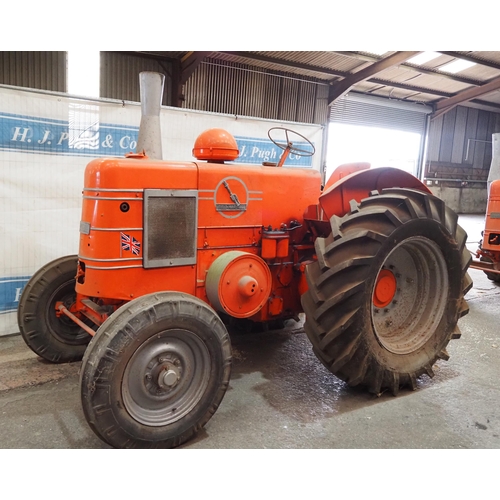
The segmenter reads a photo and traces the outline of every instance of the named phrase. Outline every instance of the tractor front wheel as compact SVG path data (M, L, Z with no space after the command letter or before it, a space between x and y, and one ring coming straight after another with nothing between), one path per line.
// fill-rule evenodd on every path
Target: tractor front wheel
M56 304L61 301L69 310L76 300L75 288L78 256L74 255L60 258L49 263L36 272L28 282L24 289L19 302L18 313L18 324L22 337L31 350L46 360L55 363L60 363L82 360L87 344L91 341L91 336L70 319L57 313Z
M485 274L488 279L494 282L499 283L500 281L500 274L492 272L484 271ZM484 256L480 256L480 261L491 263L495 262L490 257Z
M220 404L229 384L231 363L231 349L229 335L220 318L208 305L196 297L176 292L161 292L140 297L121 307L103 323L89 346L82 363L80 383L82 403L85 416L92 430L104 441L115 448L170 448L178 446L193 437L210 419Z
M409 386L415 390L417 378L423 374L433 376L433 366L438 358L448 359L446 347L450 340L460 336L456 321L469 311L463 296L473 285L467 271L471 258L465 244L467 235L457 223L458 216L438 198L416 190L400 189L387 189L380 194L376 192L359 204L351 203L351 212L342 218L331 218L332 234L326 238L318 238L315 244L318 261L309 265L306 270L309 289L301 298L306 317L305 329L317 356L331 372L352 386L363 385L378 396L386 389L397 395L400 387Z

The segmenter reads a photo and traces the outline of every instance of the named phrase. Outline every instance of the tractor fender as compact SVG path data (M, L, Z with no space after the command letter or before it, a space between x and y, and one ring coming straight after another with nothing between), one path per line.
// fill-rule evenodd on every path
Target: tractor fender
M389 188L405 188L414 189L428 193L432 193L421 181L411 174L402 170L391 167L381 167L383 168L367 169L356 171L337 180L332 184L328 183L319 198L319 203L325 215L329 219L335 215L342 217L351 210L350 201L354 199L359 202L363 199L368 197L371 192L375 190L381 192L382 189Z

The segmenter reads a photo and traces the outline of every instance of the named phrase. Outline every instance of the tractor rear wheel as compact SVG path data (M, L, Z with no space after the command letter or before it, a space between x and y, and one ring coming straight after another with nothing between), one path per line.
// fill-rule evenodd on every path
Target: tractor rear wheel
M102 324L89 346L82 363L80 382L82 403L85 416L91 428L104 441L115 448L170 448L178 446L191 438L205 425L215 412L223 398L229 383L231 364L231 349L229 335L220 318L208 305L196 297L176 292L161 292L140 297L121 307Z
M18 325L23 338L32 351L46 360L55 363L61 363L82 360L87 344L91 341L91 336L66 316L56 315L56 303L61 302L69 309L76 299L75 288L78 256L72 255L57 259L44 266L32 276L25 287L21 296L18 309Z
M331 220L332 232L328 238L318 238L315 244L318 260L305 268L309 289L301 298L306 317L305 328L316 355L331 372L352 386L361 385L378 396L387 389L396 395L401 387L408 386L416 390L418 377L424 374L433 376L433 366L438 358L448 359L446 347L450 340L461 336L456 321L469 311L464 296L473 284L467 272L472 257L465 246L467 235L457 223L458 216L436 197L419 191L406 189L386 189L380 194L376 191L359 203L351 202L351 212L341 218L334 216Z

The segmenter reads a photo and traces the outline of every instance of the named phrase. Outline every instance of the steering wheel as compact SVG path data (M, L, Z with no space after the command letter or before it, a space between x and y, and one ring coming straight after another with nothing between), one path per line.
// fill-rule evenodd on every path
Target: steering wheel
M302 135L290 129L285 128L281 127L274 127L268 130L268 136L272 143L279 147L281 149L290 153L300 156L308 157L315 154L315 148L312 142L308 139ZM290 139L289 134L297 136L308 144L313 150L305 149L300 147L294 146L292 141ZM271 136L271 131L279 130L283 131L285 136L286 142L285 144L281 143L276 140Z

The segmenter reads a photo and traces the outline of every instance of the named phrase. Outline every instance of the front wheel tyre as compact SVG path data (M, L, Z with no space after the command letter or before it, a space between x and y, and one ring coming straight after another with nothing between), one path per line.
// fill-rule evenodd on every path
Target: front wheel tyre
M386 189L380 195L377 191L359 204L353 203L351 212L342 218L331 218L332 234L326 238L318 238L315 244L318 261L309 265L306 270L309 289L301 298L306 317L305 328L316 355L331 372L352 386L362 385L377 395L387 389L396 395L401 387L408 386L415 389L417 378L423 374L433 376L433 366L438 358L448 359L446 348L450 340L461 336L456 321L468 311L464 296L473 284L467 272L472 257L465 246L467 235L457 223L458 216L439 199L420 191L405 189Z
M230 340L226 328L216 313L205 303L196 297L176 292L160 292L138 298L121 307L102 324L92 341L83 360L80 381L83 410L90 427L101 439L116 448L170 448L178 446L191 438L205 425L215 412L223 398L230 380L231 358Z
M484 271L485 274L488 279L494 282L499 283L500 283L500 273L494 273L492 272ZM490 257L484 256L480 256L480 261L491 263L495 262Z

